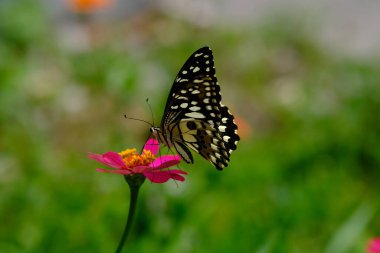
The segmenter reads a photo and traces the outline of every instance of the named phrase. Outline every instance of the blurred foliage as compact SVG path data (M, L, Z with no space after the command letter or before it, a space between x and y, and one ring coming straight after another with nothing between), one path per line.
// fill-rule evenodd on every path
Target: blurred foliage
M0 5L0 190L0 252L112 252L116 247L125 222L129 193L122 177L97 173L95 169L98 165L86 158L86 151L103 152L142 145L148 133L148 126L123 119L123 113L148 120L151 116L144 99L149 97L155 115L161 115L171 83L180 67L191 53L203 45L210 45L214 51L217 72L225 102L239 119L245 123L241 142L232 156L230 167L220 173L197 155L195 165L180 165L190 173L185 183L158 185L146 183L142 188L135 225L127 246L130 252L325 252L363 252L367 239L380 233L379 201L380 157L380 122L378 118L380 86L379 58L357 59L335 54L322 45L300 18L277 15L258 25L226 26L211 25L202 27L167 16L153 9L142 10L134 17L124 20L102 22L90 17L77 19L72 12L61 16L48 15L50 9L30 1L2 1ZM68 32L77 29L87 39L81 48L74 47L83 42Z

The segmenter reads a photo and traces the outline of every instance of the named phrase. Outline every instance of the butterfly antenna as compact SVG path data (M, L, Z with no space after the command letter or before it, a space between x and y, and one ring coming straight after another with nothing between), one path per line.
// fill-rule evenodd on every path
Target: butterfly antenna
M153 111L151 107L149 102L149 98L146 98L146 102L148 106L151 113L151 117L153 122L153 127L155 124Z
M140 119L129 117L128 118L126 114L123 116L127 119L138 121L143 122L151 126L151 127L155 126L150 123L150 122Z

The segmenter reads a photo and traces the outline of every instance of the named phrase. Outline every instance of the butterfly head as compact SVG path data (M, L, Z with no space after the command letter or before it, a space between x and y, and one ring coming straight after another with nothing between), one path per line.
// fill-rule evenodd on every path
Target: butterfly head
M157 137L157 133L161 130L157 127L152 126L150 129L150 132L156 137Z
M154 126L150 128L150 131L154 137L156 139L161 143L166 144L166 142L162 134L162 132L160 128L158 127L154 127Z

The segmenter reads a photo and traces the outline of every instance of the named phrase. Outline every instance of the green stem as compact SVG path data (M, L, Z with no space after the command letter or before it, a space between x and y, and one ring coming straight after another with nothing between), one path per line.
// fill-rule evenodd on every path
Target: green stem
M140 187L145 180L145 176L144 176L140 174L136 174L134 175L129 175L125 176L125 179L128 183L130 190L130 203L127 221L120 241L118 246L116 250L116 253L121 253L124 245L127 240L129 233L131 229L135 213L138 196L139 191Z

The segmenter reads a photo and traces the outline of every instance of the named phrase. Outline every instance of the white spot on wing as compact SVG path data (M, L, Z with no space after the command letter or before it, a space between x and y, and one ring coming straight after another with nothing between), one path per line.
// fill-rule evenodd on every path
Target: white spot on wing
M188 117L193 118L204 118L206 117L202 114L198 112L190 112L192 113L188 113L184 114Z
M210 155L210 159L211 159L213 163L216 163L216 158L212 155Z
M218 128L220 132L225 132L226 126L219 126Z
M228 142L228 141L230 138L230 136L223 136L223 140L226 142Z
M199 94L201 92L199 90L195 90L190 93L194 94Z
M191 111L198 111L202 108L195 106L193 106L189 108Z
M182 108L187 108L188 104L189 103L183 103L179 106Z
M193 73L197 72L201 69L198 67L196 67L193 69Z

